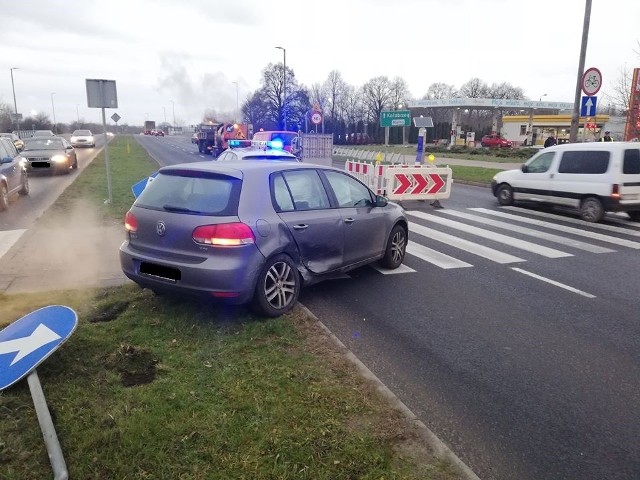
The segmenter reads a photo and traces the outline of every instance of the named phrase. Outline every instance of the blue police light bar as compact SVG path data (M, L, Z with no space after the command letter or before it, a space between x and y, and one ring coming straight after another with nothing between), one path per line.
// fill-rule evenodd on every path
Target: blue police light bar
M282 150L284 146L284 145L283 141L279 139L275 139L267 143L270 148L275 149Z
M249 140L243 140L237 139L235 140L229 140L228 143L229 148L237 148L250 147L253 143Z

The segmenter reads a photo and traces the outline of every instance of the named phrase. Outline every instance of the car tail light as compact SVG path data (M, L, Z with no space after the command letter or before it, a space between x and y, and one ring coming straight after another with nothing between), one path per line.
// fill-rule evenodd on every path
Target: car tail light
M128 232L132 232L133 233L137 232L138 224L137 220L133 213L130 211L128 211L125 216L125 227Z
M195 242L200 244L220 246L237 246L251 244L255 243L255 237L250 227L243 223L238 222L213 225L205 225L197 227L193 232L192 236Z
M620 199L621 196L619 190L619 184L613 184L612 189L611 197L615 199Z

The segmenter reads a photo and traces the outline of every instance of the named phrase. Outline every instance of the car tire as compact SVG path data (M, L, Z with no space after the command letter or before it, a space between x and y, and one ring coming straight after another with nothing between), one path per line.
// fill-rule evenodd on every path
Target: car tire
M481 146L484 147L488 146L483 142L481 142Z
M381 266L390 269L396 269L402 264L406 251L407 241L408 241L406 229L400 225L395 225L391 231L388 238L384 256L380 261Z
M267 260L260 272L257 279L253 300L253 308L255 312L261 315L269 317L277 317L290 311L295 304L298 298L301 286L301 278L296 266L289 256L283 254L279 254Z
M9 203L9 198L8 189L6 185L7 184L1 183L0 186L0 211L5 211L8 209Z
M629 211L627 213L632 221L640 221L640 211Z
M513 190L511 186L507 184L502 184L497 188L496 195L499 204L503 206L509 206L513 205L514 201L514 197Z
M23 173L22 178L23 176L22 181L21 188L18 193L22 196L26 196L29 195L29 191L30 191L28 175L27 173Z
M71 168L75 170L76 168L77 170L78 166L77 157L74 158L74 162L71 166Z
M602 202L598 198L594 197L588 197L583 199L580 205L580 216L584 221L592 223L596 223L602 220L605 213L604 208Z

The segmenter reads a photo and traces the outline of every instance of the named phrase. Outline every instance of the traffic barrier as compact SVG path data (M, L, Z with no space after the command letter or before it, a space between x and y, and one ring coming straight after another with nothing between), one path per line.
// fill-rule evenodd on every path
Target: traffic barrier
M439 206L439 199L449 199L453 180L451 167L434 167L430 165L386 164L374 164L357 160L346 160L345 165L345 170L366 185L378 195L384 195L390 200L435 200L434 205Z

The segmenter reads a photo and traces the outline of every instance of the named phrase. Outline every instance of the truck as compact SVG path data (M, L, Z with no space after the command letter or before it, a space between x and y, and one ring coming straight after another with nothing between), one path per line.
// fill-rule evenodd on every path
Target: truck
M197 127L196 132L198 149L199 153L212 154L216 159L218 155L229 147L228 140L242 140L249 139L252 133L252 124L216 123L211 122L207 124L201 124Z
M155 131L156 127L155 121L145 121L144 126L144 134L147 135L152 135L152 131Z

